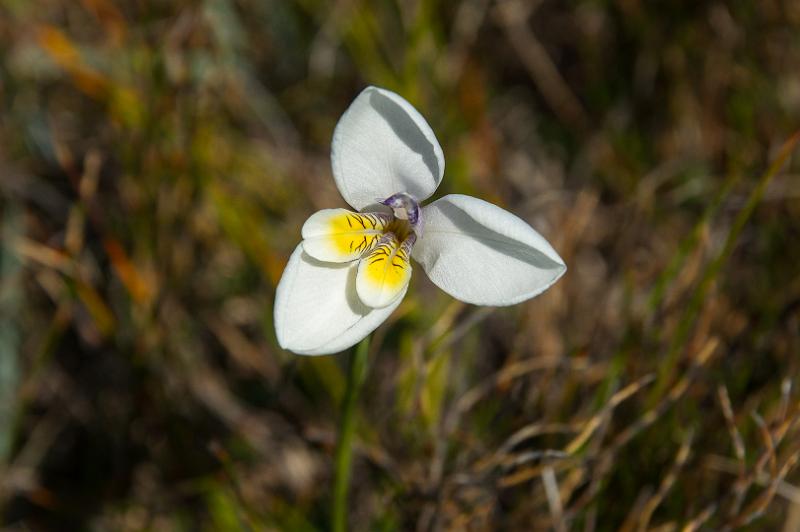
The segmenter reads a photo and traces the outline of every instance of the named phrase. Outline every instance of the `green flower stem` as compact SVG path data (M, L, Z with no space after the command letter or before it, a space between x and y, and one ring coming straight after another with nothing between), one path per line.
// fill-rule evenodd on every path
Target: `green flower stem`
M342 406L342 412L335 458L335 472L332 514L332 531L337 532L344 532L347 528L348 504L347 505L352 459L352 445L355 429L355 408L367 371L367 366L369 346L369 336L359 344L351 355L347 384Z

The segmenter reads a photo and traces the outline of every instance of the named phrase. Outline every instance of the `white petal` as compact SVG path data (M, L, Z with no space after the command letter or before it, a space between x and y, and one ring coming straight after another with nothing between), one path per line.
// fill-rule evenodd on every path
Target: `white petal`
M422 200L432 195L441 181L444 170L444 159L442 150L430 126L414 107L400 96L390 91L374 87L369 87L360 93L340 119L335 129L332 144L332 160L333 174L338 188L344 199L352 206L358 210L399 192L407 192L418 200Z
M335 264L318 261L303 251L302 245L298 245L290 258L276 291L274 322L278 341L282 348L304 355L318 355L335 353L344 350L360 341L380 325L400 303L405 292L394 302L385 308L373 309L366 306L358 299L355 289L356 274L358 262Z
M537 295L553 284L567 270L564 262L544 238L520 218L490 203L466 195L448 195L423 208L425 231L413 250L413 257L421 264L432 281L450 295L467 303L496 306L515 304Z

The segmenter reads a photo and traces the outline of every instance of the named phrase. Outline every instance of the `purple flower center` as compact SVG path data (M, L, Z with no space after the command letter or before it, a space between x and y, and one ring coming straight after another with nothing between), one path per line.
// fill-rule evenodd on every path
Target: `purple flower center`
M420 237L422 229L422 212L418 202L415 198L407 193L401 192L393 195L383 200L378 200L378 202L391 208L396 219L407 220L414 232Z

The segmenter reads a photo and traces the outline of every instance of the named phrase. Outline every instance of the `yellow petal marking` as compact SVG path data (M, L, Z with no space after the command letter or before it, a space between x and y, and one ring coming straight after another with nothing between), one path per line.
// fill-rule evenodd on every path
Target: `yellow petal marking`
M363 256L359 264L356 279L356 289L359 297L364 304L374 308L384 307L392 303L399 295L409 282L412 270L410 263L411 250L416 237L412 234L401 243L393 233L387 233L381 239L375 248L368 254Z
M304 251L313 257L319 260L327 262L347 262L357 259L374 248L378 243L384 232L391 221L391 216L381 213L356 213L343 209L326 209L316 213L309 218L304 225L302 230Z

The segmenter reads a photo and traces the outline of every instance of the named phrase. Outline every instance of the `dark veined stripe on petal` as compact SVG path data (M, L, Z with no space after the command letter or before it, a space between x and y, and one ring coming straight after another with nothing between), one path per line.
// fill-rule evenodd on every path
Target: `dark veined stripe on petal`
M313 214L305 223L302 230L304 252L320 261L339 263L353 261L370 251L377 245L392 219L391 215L380 213L357 213L342 209L325 209Z
M356 279L356 290L360 300L366 305L375 308L381 308L389 305L399 297L409 282L412 270L410 262L411 252L416 237L412 234L401 243L393 233L387 233L381 239L375 248L368 254L363 256L359 264Z

